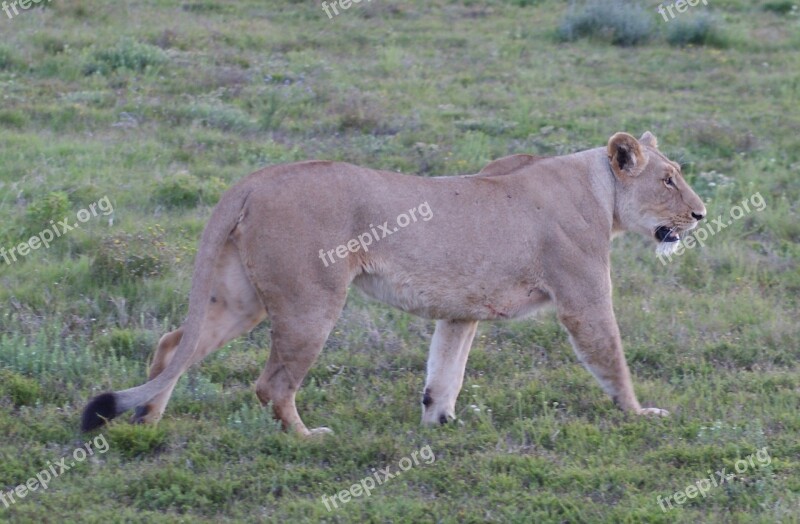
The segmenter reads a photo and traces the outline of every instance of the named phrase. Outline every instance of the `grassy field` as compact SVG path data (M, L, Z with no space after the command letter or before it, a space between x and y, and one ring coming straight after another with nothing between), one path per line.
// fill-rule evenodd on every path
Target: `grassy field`
M82 225L0 265L0 491L15 500L0 504L0 522L765 522L800 522L800 324L797 311L800 276L800 15L791 1L710 0L666 22L649 1L646 10L611 1L613 20L648 19L641 40L622 42L595 20L581 26L580 10L558 0L361 2L330 19L318 2L149 0L136 1L54 0L10 17L0 10L0 246L8 250L67 218ZM330 426L336 435L308 442L280 431L259 404L252 387L270 351L268 323L219 351L186 374L158 427L130 426L126 417L95 434L78 433L80 409L99 391L140 385L159 335L183 322L197 239L223 189L260 166L309 158L341 160L426 176L477 172L487 161L511 153L560 154L603 145L616 130L639 134L650 129L706 202L710 217L729 217L734 207L758 194L765 204L664 265L655 257L652 243L632 234L614 241L615 309L639 399L672 411L669 420L636 419L619 412L578 362L552 312L522 323L481 324L470 358L455 425L429 430L418 425L425 364L433 323L377 304L352 291L342 317L298 396L298 408L308 426ZM388 467L394 474L420 449L434 455L330 512L322 501ZM44 470L58 473L62 456L69 468L21 499L18 487ZM679 504L680 498L724 470L734 475ZM82 461L76 450L89 440L96 452Z

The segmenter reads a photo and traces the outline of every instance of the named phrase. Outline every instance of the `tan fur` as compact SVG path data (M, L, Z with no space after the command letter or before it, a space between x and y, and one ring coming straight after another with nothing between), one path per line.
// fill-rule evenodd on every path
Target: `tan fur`
M545 157L541 157L525 154L517 154L498 159L487 164L476 176L487 176L504 175L531 165L531 164Z
M147 384L113 394L117 413L139 405L135 421L152 423L160 419L176 381L188 367L228 341L252 329L268 315L271 319L272 345L269 360L255 387L263 404L270 402L283 425L306 436L328 429L308 430L295 410L295 394L319 354L344 305L348 287L353 284L375 298L416 315L438 320L433 338L423 401L423 423L439 423L455 417L455 405L477 321L521 318L551 303L568 331L577 356L621 409L640 414L666 414L662 409L642 409L635 396L612 307L609 262L612 235L625 231L638 231L651 239L661 225L678 234L693 228L706 212L702 202L683 180L679 166L658 152L656 139L648 132L639 140L625 133L616 133L606 146L561 157L539 158L520 154L492 162L477 175L427 178L373 170L343 163L312 161L266 168L242 180L221 198L201 239L186 324L161 339ZM417 221L333 263L325 265L318 254L357 237L425 202L433 213L429 221Z

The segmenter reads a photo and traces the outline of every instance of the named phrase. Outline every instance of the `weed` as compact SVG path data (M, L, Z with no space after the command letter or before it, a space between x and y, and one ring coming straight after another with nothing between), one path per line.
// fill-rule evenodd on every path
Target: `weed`
M790 13L796 13L799 7L797 1L798 0L780 0L778 1L765 2L762 6L763 10L782 15L786 15Z
M146 454L152 454L164 448L168 439L168 433L163 426L149 425L132 425L124 423L116 423L103 430L109 442L109 447L115 450L127 458L134 458Z
M196 206L200 202L202 191L202 183L198 178L188 173L177 173L166 178L156 184L153 195L156 202L169 208L190 207Z
M68 195L61 191L56 191L48 193L41 197L35 198L28 206L26 210L26 219L29 234L35 234L43 229L51 226L51 222L56 222L66 217L70 211L70 203Z
M690 16L679 17L668 24L667 35L667 41L673 46L702 45L721 48L728 46L728 41L719 27L719 23L716 18L705 13L694 13Z
M104 76L119 70L124 70L141 73L153 68L160 67L168 62L168 58L165 52L159 48L151 45L139 42L131 38L121 38L113 47L104 49L95 49L87 59L83 69L85 75L99 74Z
M589 0L586 4L579 7L574 5L562 20L558 30L558 37L564 41L572 41L582 38L590 37L609 41L613 44L623 46L632 46L642 44L648 41L651 37L653 24L651 14L639 4L626 0Z
M8 370L0 370L0 398L7 395L12 401L15 406L33 405L40 396L40 385L38 381L21 375Z

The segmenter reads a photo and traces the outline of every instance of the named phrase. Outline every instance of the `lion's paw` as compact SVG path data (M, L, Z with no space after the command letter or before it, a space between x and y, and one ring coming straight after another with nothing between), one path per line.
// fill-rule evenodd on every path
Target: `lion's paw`
M320 437L326 435L333 435L334 433L330 428L326 427L320 427L314 428L309 430L308 437Z
M667 410L656 408L641 408L638 413L639 415L652 416L658 416L665 417L669 416L669 412Z

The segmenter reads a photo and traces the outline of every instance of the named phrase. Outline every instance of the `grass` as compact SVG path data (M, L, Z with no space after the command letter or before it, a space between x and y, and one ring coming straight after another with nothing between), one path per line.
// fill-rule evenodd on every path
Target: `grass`
M673 412L667 420L641 420L619 413L577 361L552 312L527 322L481 325L457 407L460 424L433 430L419 427L420 399L432 323L365 300L356 291L297 399L308 426L330 425L337 434L308 443L278 430L259 405L252 388L269 352L268 324L210 356L180 381L163 421L156 428L131 426L121 419L102 431L110 446L8 508L0 502L2 522L797 522L800 497L798 294L800 290L800 181L800 43L797 12L790 3L717 0L668 22L648 9L654 37L626 47L598 37L564 42L557 31L572 9L558 0L361 2L330 21L318 3L255 1L228 2L157 0L135 3L73 0L3 18L0 51L0 246L8 249L108 195L114 213L96 216L10 265L0 259L0 486L5 494L96 436L77 433L80 409L96 392L141 384L156 340L183 320L197 239L221 190L263 165L313 158L333 159L430 176L477 172L490 159L518 152L550 156L603 145L615 131L654 132L717 217L758 192L767 204L662 266L649 242L631 234L616 240L612 263L616 313L639 398ZM665 514L656 502L766 447L771 459ZM427 445L436 456L432 464L422 463L329 513L321 501L384 468L391 468ZM669 46L668 29L710 15L725 27L724 49L694 38Z

